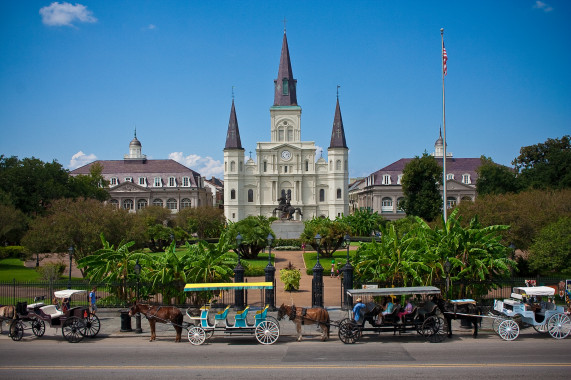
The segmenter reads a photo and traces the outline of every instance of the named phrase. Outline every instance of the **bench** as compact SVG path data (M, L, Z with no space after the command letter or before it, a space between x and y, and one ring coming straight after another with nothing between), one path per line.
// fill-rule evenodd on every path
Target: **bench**
M262 321L266 320L269 305L266 305L264 309L257 311L255 315L255 326L258 326Z
M243 311L237 313L235 317L235 322L234 327L247 327L247 321L246 319L248 312L250 308L248 305Z
M218 313L214 316L216 325L217 321L223 321L225 326L226 324L227 326L227 315L230 309L230 306L227 306L223 311Z
M56 305L48 305L46 306L40 307L41 312L47 315L49 315L51 319L55 319L65 314L63 312L57 309Z

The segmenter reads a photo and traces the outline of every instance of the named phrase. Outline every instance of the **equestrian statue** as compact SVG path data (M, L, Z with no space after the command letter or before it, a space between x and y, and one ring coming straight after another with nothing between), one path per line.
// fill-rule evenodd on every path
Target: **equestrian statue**
M293 220L293 214L297 211L301 217L303 215L300 208L293 207L290 203L290 195L286 196L282 193L282 197L278 198L279 204L273 211L274 215L276 211L281 211L280 218L282 219Z

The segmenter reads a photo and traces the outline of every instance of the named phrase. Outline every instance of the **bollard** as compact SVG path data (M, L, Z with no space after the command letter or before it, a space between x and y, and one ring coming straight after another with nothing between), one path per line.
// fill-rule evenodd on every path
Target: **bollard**
M130 332L132 331L131 322L131 318L128 311L121 311L120 314L121 323L121 327L120 331L123 332Z

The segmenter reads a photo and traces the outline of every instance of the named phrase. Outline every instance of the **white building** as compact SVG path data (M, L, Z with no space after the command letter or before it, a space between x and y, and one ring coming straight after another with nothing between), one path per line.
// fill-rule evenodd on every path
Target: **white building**
M332 219L348 213L348 152L338 98L337 101L330 143L327 153L327 159L317 156L315 142L301 140L301 107L297 104L296 89L296 81L293 76L286 35L284 31L278 76L274 83L275 88L274 103L270 110L270 141L256 143L256 159L246 158L241 143L235 107L233 99L224 152L224 208L226 218L230 221L238 221L252 215L272 216L281 196L289 196L293 207L300 208L305 220L315 217L328 217ZM298 220L302 218L297 212L294 217Z

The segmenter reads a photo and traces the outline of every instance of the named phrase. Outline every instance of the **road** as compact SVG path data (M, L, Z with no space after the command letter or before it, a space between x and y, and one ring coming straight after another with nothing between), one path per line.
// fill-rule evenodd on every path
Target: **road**
M466 333L461 333L443 343L431 344L413 333L394 336L385 332L380 336L365 335L357 344L345 345L335 336L336 329L328 342L320 342L316 335L308 334L304 342L295 342L293 336L282 336L276 344L269 346L259 345L252 336L236 337L215 336L210 343L200 346L193 346L186 341L174 343L174 333L159 335L158 340L151 343L145 335L100 334L97 338L71 344L48 330L42 339L27 333L21 342L12 342L5 333L0 336L0 376L5 379L62 378L101 379L119 377L129 379L153 378L250 379L284 378L289 379L359 379L398 378L479 379L493 378L512 379L568 379L571 372L571 339L558 340L537 333L531 329L525 329L515 341L507 342L492 333L483 333L476 341ZM305 326L306 331L313 331L314 327Z

